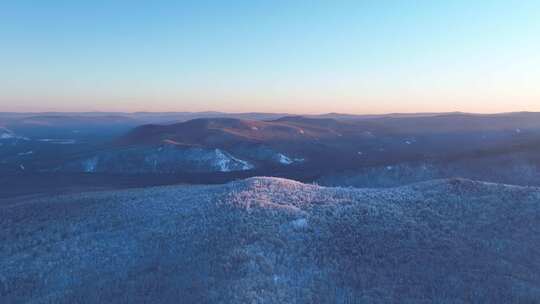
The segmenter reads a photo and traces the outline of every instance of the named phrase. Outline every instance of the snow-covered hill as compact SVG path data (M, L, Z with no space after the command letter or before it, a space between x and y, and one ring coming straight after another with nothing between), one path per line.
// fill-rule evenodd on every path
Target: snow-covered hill
M223 185L207 186L173 186L109 192L87 193L5 203L0 209L0 303L347 303L534 303L540 296L540 189L481 183L463 179L441 180L382 190L369 189L328 188L275 178L252 178Z

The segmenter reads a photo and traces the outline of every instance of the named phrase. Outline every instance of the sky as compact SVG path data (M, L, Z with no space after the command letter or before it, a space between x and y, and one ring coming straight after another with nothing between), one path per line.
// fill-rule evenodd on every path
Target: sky
M331 112L348 113L433 112L459 111L485 113L520 111L540 111L540 0L507 1L489 0L417 1L413 0L333 1L274 0L216 1L106 1L2 0L0 4L0 111L195 111L321 113Z

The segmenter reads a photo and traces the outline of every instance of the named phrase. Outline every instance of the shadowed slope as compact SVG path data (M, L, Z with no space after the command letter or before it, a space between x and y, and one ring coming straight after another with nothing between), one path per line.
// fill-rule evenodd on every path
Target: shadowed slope
M262 143L315 141L323 139L337 138L342 136L341 131L348 131L347 135L361 136L363 131L358 125L352 124L331 119L316 119L300 117L287 117L272 121L263 121L228 118L214 118L196 119L181 123L169 125L145 125L137 128L118 141L122 145L159 144L166 140L185 145L214 146L232 145L240 143Z

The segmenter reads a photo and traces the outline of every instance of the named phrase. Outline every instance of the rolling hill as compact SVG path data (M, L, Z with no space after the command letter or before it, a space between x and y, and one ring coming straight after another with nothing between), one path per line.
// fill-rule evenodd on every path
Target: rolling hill
M437 178L465 177L473 179L523 185L540 185L539 169L540 165L540 114L527 112L494 114L441 113L372 115L365 116L334 114L311 116L271 115L264 113L226 114L217 112L200 113L79 113L61 114L57 113L25 114L0 114L0 120L6 120L0 140L0 169L3 180L7 181L2 188L23 184L25 179L43 177L37 188L55 187L47 178L52 174L63 176L59 180L73 179L73 184L118 178L127 181L120 184L144 186L144 180L153 180L147 185L166 184L177 182L198 183L224 182L251 176L276 176L333 186L380 187L395 186ZM170 122L163 124L148 124L149 121ZM0 189L0 193L13 191Z
M269 144L281 142L308 142L341 137L343 131L348 131L347 135L359 135L360 126L331 119L313 119L301 117L285 117L271 121L264 121L229 118L212 118L196 119L181 123L169 125L147 125L136 128L120 140L121 144L129 145L150 144L158 144L166 141L183 145L187 145L219 147L254 143Z
M29 200L15 200L0 206L0 301L4 303L100 303L169 303L182 299L182 303L391 303L471 303L532 303L540 297L540 216L540 189L483 183L460 179L440 180L385 190L363 189L327 188L275 178L251 178L223 185L209 186L174 186L110 192L85 193Z

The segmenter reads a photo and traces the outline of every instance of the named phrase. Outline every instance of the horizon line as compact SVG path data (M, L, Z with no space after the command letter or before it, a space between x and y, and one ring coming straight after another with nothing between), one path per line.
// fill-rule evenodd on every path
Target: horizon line
M105 114L109 113L114 114L192 114L202 114L207 113L233 115L260 114L290 115L299 116L314 116L333 115L356 116L374 116L397 115L433 114L458 114L481 115L495 115L521 113L540 113L540 111L529 111L525 110L498 112L477 112L455 111L443 111L439 112L435 111L417 112L395 112L373 113L358 113L336 112L307 113L260 111L234 112L209 110L203 111L107 111L94 110L90 111L0 111L0 114Z

